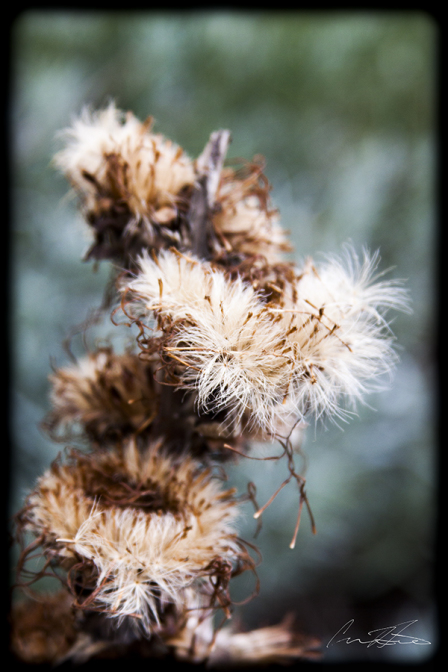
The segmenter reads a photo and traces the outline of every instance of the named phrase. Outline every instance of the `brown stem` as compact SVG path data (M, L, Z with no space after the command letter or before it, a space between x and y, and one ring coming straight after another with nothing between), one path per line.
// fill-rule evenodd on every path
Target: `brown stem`
M210 138L202 153L196 161L197 181L191 198L188 216L192 239L191 251L202 258L208 258L210 254L210 249L213 245L213 228L211 222L211 213L214 206L222 168L230 139L230 132L226 130L220 130L211 134Z

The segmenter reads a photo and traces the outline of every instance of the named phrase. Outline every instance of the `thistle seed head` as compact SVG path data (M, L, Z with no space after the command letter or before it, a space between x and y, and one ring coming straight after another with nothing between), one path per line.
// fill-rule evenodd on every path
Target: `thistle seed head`
M284 333L278 325L278 315L272 316L256 291L239 278L231 282L223 272L209 264L168 251L162 251L156 261L144 254L139 261L140 273L121 287L125 297L127 314L149 322L152 314L156 314L161 332L165 358L171 360L173 373L180 387L197 391L199 408L206 412L226 411L228 422L240 423L244 418L249 427L254 424L263 430L271 430L279 419L292 410L282 404L284 393L282 386L286 376L284 369L288 360L281 356ZM275 405L277 416L272 412Z
M394 346L395 340L386 315L389 309L409 312L408 296L400 281L388 280L378 281L379 275L375 274L379 261L379 252L371 255L364 249L362 261L350 246L346 246L342 257L330 256L318 267L309 259L283 299L282 325L288 335L292 369L289 394L300 414L312 413L315 417L324 416L343 419L356 409L356 402L362 402L368 393L384 388L394 369L398 359Z
M106 613L119 624L130 616L145 633L163 629L165 617L173 610L183 613L194 594L208 598L207 608L218 606L228 608L226 587L233 573L253 566L253 562L235 533L236 501L231 490L223 491L209 469L205 469L186 454L176 458L168 456L159 444L150 444L144 452L138 451L134 441L128 441L121 451L98 451L89 455L72 452L68 464L56 462L39 480L36 488L29 496L20 518L22 528L40 536L43 554L53 565L68 572L68 582L76 598L75 607Z
M193 164L180 147L160 135L150 132L152 118L142 123L130 113L124 114L111 103L106 109L92 113L86 108L70 127L61 132L66 146L55 155L54 162L65 175L81 198L84 214L94 233L94 241L85 258L105 259L110 258L128 263L132 257L146 247L158 246L164 241L175 241L180 238L181 221L187 207L186 195L192 187L195 177Z
M408 310L406 293L397 281L378 281L374 273L378 263L378 254L371 256L365 251L362 263L353 250L347 248L345 258L330 257L318 270L310 260L300 272L290 273L278 289L277 301L267 301L263 295L238 277L232 281L212 264L164 250L156 260L144 254L138 261L140 273L121 287L129 315L150 324L152 315L156 315L165 357L170 359L180 387L197 391L199 406L208 411L226 409L230 417L239 421L246 415L254 425L269 433L275 433L279 422L284 425L309 416L345 417L366 394L381 387L384 376L391 373L397 360L393 345L394 339L385 316L388 309Z
M77 422L90 441L102 445L136 432L142 431L150 424L156 413L158 401L158 387L154 377L153 366L130 352L120 355L114 353L111 347L104 347L88 354L73 365L56 369L49 379L52 385L50 397L53 408L44 422L44 426L55 439L58 433Z
M269 196L270 186L262 171L263 166L253 162L248 165L244 174L240 176L237 171L226 167L222 172L216 200L215 212L212 218L215 231L226 253L230 255L249 256L257 265L262 259L265 263L272 264L279 263L281 259L281 253L291 251L291 246L287 240L286 235L279 223L278 211L271 205Z

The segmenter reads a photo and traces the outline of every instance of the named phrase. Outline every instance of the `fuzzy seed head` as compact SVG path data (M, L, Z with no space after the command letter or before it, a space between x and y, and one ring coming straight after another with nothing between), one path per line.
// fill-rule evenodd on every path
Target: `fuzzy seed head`
M157 406L157 387L150 364L131 353L116 355L110 347L103 347L89 354L74 365L57 369L49 378L52 385L51 394L52 409L45 422L45 426L53 433L74 423L79 423L91 441L99 443L137 431L147 425L149 420L155 415Z
M395 340L385 316L389 309L409 311L407 293L398 281L379 281L375 273L379 260L379 253L371 255L364 249L362 262L351 247L346 247L343 257L330 256L317 269L310 259L285 297L283 317L283 326L287 329L293 367L289 393L296 407L302 415L311 412L318 417L322 415L344 418L347 410L354 411L358 400L362 402L366 394L384 388L384 382L392 373L398 360L393 344Z
M140 273L121 290L130 293L130 312L143 319L155 312L163 333L166 353L177 366L180 387L197 390L199 405L209 410L226 408L237 420L249 413L253 423L265 431L275 433L277 425L310 416L346 417L346 405L352 411L367 393L380 388L382 377L391 373L397 360L385 312L390 308L408 310L407 294L396 281L377 281L374 274L379 258L366 252L362 261L348 247L344 258L331 257L317 270L311 261L284 284L279 302L267 302L253 288L238 278L232 282L210 264L169 252L162 253L156 261L144 255L139 262Z
M184 200L183 192L193 185L195 177L193 164L180 147L158 134L154 134L149 131L151 120L143 124L130 113L124 114L111 103L106 109L92 113L86 107L70 128L64 130L61 135L65 141L65 146L54 158L55 164L69 180L81 197L86 218L95 230L96 240L88 255L99 259L119 256L128 250L139 251L143 246L153 245L161 228L174 241L177 232L170 230L170 224L176 220Z
M233 527L236 513L233 491L223 491L210 472L185 454L175 459L164 454L159 445L152 444L142 454L130 440L121 452L98 452L87 456L73 453L69 464L56 463L39 479L37 487L27 500L25 529L43 537L44 552L66 569L75 571L89 583L91 597L87 607L106 612L119 623L127 616L135 617L146 632L162 627L165 609L172 608L182 611L193 593L211 595L210 578L221 567L232 567L241 560L243 552Z
M244 179L238 179L233 170L227 168L223 171L220 185L217 196L217 210L213 217L213 224L220 237L226 241L227 247L234 253L256 257L262 257L270 264L278 263L281 259L281 252L290 251L291 247L287 240L285 233L279 223L278 212L270 206L268 193L270 189L267 180L260 182L262 176L260 167L254 164L251 173Z
M282 405L283 393L283 382L287 376L285 368L288 361L282 354L284 335L278 324L278 315L272 316L253 288L238 278L232 282L227 279L224 273L208 264L163 250L156 261L144 254L139 261L140 274L121 288L131 297L126 309L138 318L155 312L162 321L166 320L165 353L177 366L180 362L179 383L181 387L197 390L199 407L206 411L227 410L234 421L239 422L248 412L252 422L265 429L277 421L271 410L274 405L280 415L289 414L291 409Z

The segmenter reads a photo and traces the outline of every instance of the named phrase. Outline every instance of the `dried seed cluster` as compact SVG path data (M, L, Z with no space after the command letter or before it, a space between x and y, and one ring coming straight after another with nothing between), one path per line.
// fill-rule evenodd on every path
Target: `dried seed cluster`
M103 611L120 622L127 616L134 616L147 633L161 627L166 609L182 611L186 606L191 586L198 594L210 595L209 606L213 606L213 587L208 578L215 568L224 566L230 575L239 564L250 562L249 556L237 538L232 526L236 513L233 491L221 489L209 469L205 469L186 454L174 459L163 452L160 444L151 445L143 452L138 450L134 441L129 441L121 451L98 451L92 455L72 454L69 461L54 464L39 480L36 490L29 495L23 523L24 529L41 535L45 555L68 570L78 606Z
M78 423L91 441L100 444L120 436L143 431L157 412L158 390L152 366L131 353L121 355L115 354L111 347L102 347L71 366L57 369L49 378L52 385L51 396L52 410L46 419L45 426L54 436L59 431Z
M55 163L64 173L80 195L83 211L87 221L94 231L94 241L85 258L105 259L109 258L121 260L148 246L161 245L165 240L174 241L179 239L186 194L194 182L194 169L191 161L180 148L161 136L150 132L151 117L144 123L139 122L131 113L125 115L111 104L107 109L93 114L86 109L70 128L62 133L67 145L55 157Z
M41 477L17 518L19 532L31 532L36 539L24 550L19 564L25 577L29 555L38 549L44 566L34 579L52 570L65 586L62 615L52 634L40 632L37 619L23 619L24 606L14 609L14 649L20 658L34 662L58 662L66 658L80 661L101 655L124 655L131 650L142 656L173 655L191 661L211 664L280 662L316 655L316 640L296 634L288 622L244 634L214 627L214 613L218 607L230 616L230 579L256 564L236 530L238 497L217 480L217 462L239 454L250 456L251 441L279 439L288 463L290 475L255 516L259 517L283 486L295 479L300 492L300 505L291 548L295 544L303 503L309 508L302 476L295 471L294 455L309 417L347 418L369 391L378 388L397 362L386 311L407 309L407 295L398 282L381 280L376 273L379 257L363 251L362 259L348 246L341 257L330 256L319 265L308 259L299 267L281 257L291 249L269 196L270 187L258 159L237 168L224 164L230 133L215 131L198 159L192 161L179 146L152 131L152 120L141 123L131 113L123 114L112 104L100 112L85 111L62 135L65 144L54 160L79 194L81 209L94 238L85 258L115 260L123 271L116 281L116 305L111 318L139 328L136 347L120 354L109 347L98 347L74 364L56 369L50 376L52 409L42 425L56 440L81 439L89 450L71 450ZM56 598L49 596L43 599L43 610ZM246 497L255 503L253 486Z
M345 417L344 401L353 409L356 401L375 388L381 375L390 373L396 361L391 333L383 314L390 308L405 308L406 293L392 281L373 282L378 256L371 257L365 252L362 264L353 251L347 249L345 267L340 259L330 258L317 270L311 260L279 289L277 300L266 301L263 295L241 279L229 280L223 271L206 262L167 251L152 260L146 253L140 257L137 277L125 281L121 289L126 305L126 314L136 321L144 321L155 314L165 357L171 360L171 370L181 388L197 391L199 406L205 409L226 409L238 422L249 409L252 422L264 431L275 435L278 418L303 419L310 414Z
M291 247L282 228L279 223L278 211L271 206L269 198L269 185L262 172L262 166L255 163L248 165L242 174L230 168L226 168L222 172L216 199L215 211L212 220L217 236L227 253L234 252L238 254L264 258L271 265L281 262L281 253L291 251Z

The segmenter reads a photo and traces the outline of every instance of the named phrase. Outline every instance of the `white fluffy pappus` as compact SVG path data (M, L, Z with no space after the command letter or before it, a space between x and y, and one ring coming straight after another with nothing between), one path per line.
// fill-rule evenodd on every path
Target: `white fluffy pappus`
M112 102L107 108L94 112L85 107L80 116L74 120L72 126L59 133L65 142L65 147L55 155L54 162L81 195L87 212L96 214L105 206L106 201L125 203L135 220L141 219L146 222L152 217L162 222L175 216L176 198L183 186L194 184L195 175L193 164L180 147L160 135L149 132L151 120L141 123L130 111L126 114L117 109Z
M365 251L362 263L353 250L347 248L345 258L331 257L317 270L310 260L292 282L287 280L280 303L266 303L254 289L240 280L231 281L208 263L170 252L162 252L156 261L145 255L140 258L138 275L121 288L128 298L127 310L138 319L147 319L154 311L161 320L165 351L180 367L179 386L197 390L199 404L208 411L226 409L239 419L249 411L253 423L268 432L274 433L280 419L326 416L344 418L367 393L380 388L383 375L391 373L397 360L393 345L394 339L385 317L387 309L408 310L407 294L397 281L379 281L375 273L379 259L378 253L371 256Z
M87 455L73 454L70 464L55 463L39 480L36 489L29 495L25 509L26 529L37 535L43 535L43 552L67 570L80 564L87 562L85 573L91 583L92 597L87 607L104 612L119 623L127 616L134 617L147 633L161 627L165 608L172 604L180 613L191 604L195 594L209 599L213 591L210 581L219 563L232 567L248 560L248 555L236 534L234 527L237 510L232 490L223 491L210 469L205 469L186 454L175 458L165 455L159 444L151 444L145 452L139 452L134 442L129 441L121 453L105 451ZM91 565L95 569L93 583Z
M395 340L386 317L386 312L391 309L409 312L409 297L400 280L377 281L382 274L375 274L380 260L378 251L371 255L364 249L362 262L351 246L346 246L342 257L330 256L317 268L309 259L284 302L283 323L287 330L293 364L289 393L295 406L302 415L312 413L316 416L338 417L342 419L355 410L357 401L363 401L366 394L383 389L398 360L394 347Z
M204 262L168 251L162 251L156 261L145 254L139 259L139 274L120 288L126 298L126 312L138 319L147 319L154 311L165 323L162 327L166 332L165 353L182 368L179 378L180 387L197 390L199 406L204 410L217 412L225 408L237 422L249 411L252 422L261 428L273 430L281 417L290 414L292 408L282 404L289 357L283 355L285 341L283 328L279 324L279 316L271 313L256 291L240 279L229 281L223 272Z

